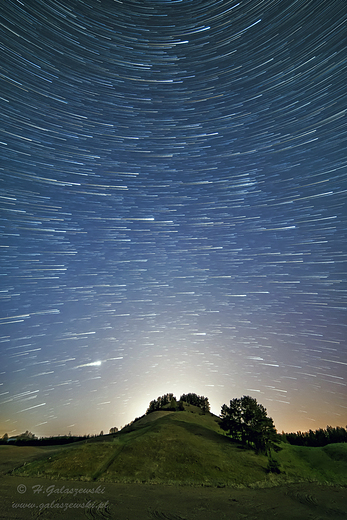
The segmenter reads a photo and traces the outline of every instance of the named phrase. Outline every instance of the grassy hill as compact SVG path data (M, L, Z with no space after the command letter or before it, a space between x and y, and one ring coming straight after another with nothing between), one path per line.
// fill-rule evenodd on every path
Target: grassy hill
M131 483L136 482L216 486L256 486L260 487L288 482L309 481L326 482L347 486L347 444L328 445L323 448L310 448L294 446L282 443L282 450L274 455L280 464L281 472L278 476L267 472L268 458L234 442L219 428L219 418L208 412L204 414L199 408L187 404L183 412L157 411L142 417L116 434L102 437L99 441L91 440L65 447L60 451L45 458L31 462L14 471L15 475L58 479Z

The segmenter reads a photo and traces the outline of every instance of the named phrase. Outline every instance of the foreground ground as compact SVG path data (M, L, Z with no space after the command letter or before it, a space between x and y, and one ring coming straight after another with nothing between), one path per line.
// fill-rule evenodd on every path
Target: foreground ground
M0 518L8 520L17 519L48 519L53 520L68 519L79 520L85 519L148 520L154 519L171 520L220 520L224 519L237 520L245 519L258 520L280 519L285 520L337 520L346 518L347 488L329 487L306 483L263 489L244 489L189 487L139 484L106 484L101 486L89 482L55 481L42 479L2 476L0 482L2 498L0 508Z
M129 484L59 480L51 480L39 478L12 476L8 473L20 464L35 459L39 456L46 455L48 450L55 451L51 448L24 447L17 450L3 450L0 454L0 520L25 519L53 520L68 519L78 520L82 519L147 520L157 519L168 520L239 520L243 519L260 520L280 519L285 520L338 520L346 518L347 489L336 486L319 485L310 483L292 484L262 489L254 489L247 487L238 489L230 488L175 486L140 484Z

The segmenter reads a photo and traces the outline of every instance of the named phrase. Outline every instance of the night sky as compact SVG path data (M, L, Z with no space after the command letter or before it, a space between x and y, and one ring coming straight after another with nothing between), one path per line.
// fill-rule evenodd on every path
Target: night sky
M7 0L1 3L1 82L0 189L1 193L0 376L0 434L16 435L28 429L38 436L58 434L93 434L122 426L144 413L150 401L169 391L177 395L192 392L208 397L214 414L233 398L250 394L266 407L278 430L300 431L347 424L346 373L347 248L346 167L347 6L345 0L19 0Z

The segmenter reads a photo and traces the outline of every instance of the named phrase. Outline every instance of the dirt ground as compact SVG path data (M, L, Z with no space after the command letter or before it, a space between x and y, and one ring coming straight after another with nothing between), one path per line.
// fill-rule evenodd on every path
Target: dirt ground
M9 468L19 466L18 461L4 459L4 453L0 454L2 461L0 465L0 520L24 519L57 520L63 519L84 520L112 519L117 520L220 520L224 519L233 520L249 519L254 520L339 520L347 517L347 489L306 483L263 489L245 489L190 487L138 484L119 484L91 482L52 480L33 478L13 477L8 474ZM27 459L38 455L27 452Z

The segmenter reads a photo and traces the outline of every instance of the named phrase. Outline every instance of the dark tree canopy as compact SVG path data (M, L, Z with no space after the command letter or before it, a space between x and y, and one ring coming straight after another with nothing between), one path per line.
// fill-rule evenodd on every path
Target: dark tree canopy
M186 402L188 404L194 405L202 409L202 411L206 412L210 411L210 405L207 397L196 395L198 394L192 393L187 393L189 394L184 394L180 397L180 401Z
M257 403L256 399L249 396L244 396L239 399L236 398L230 401L230 406L223 405L221 411L221 428L228 432L231 437L253 447L259 452L267 452L272 448L276 448L276 442L278 442L278 436L272 418L267 416L266 410L262 405Z
M166 395L160 396L155 400L152 400L149 404L149 406L146 412L146 414L159 410L165 407L166 410L171 409L171 403L174 408L175 411L176 407L176 399L173 394L174 393L167 393ZM169 407L166 405L170 405Z
M146 414L165 408L165 410L180 411L184 410L184 403L190 404L199 407L202 411L206 412L210 411L210 405L207 397L201 396L194 393L183 394L178 401L175 396L171 393L167 393L150 402Z

